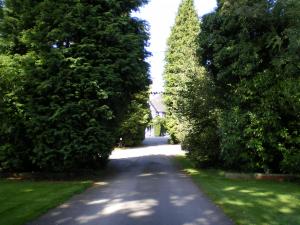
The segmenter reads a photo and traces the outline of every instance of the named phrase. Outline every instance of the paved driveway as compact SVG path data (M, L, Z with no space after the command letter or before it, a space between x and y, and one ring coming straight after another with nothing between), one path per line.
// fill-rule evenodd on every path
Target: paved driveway
M178 170L171 161L172 156L180 154L184 154L178 145L167 145L166 138L151 138L144 141L145 147L114 151L111 157L108 170L112 174L102 182L98 182L95 186L89 189L84 193L74 197L68 202L55 209L52 210L30 225L101 225L229 225L233 223L195 186L191 179Z

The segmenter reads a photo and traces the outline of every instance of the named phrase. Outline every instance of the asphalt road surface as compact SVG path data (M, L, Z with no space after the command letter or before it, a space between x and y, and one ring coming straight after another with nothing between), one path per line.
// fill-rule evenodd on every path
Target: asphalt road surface
M221 210L212 203L195 185L190 178L185 175L176 167L172 161L172 156L180 154L184 154L178 145L167 145L167 138L150 138L144 141L145 146L126 150L118 150L113 152L109 166L110 176L82 194L75 196L69 201L57 208L49 211L48 213L29 225L144 225L228 225L233 224L231 220L226 217Z

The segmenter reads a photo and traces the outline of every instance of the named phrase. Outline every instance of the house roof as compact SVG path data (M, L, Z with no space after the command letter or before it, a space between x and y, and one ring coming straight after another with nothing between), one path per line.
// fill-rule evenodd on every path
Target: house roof
M150 98L150 103L151 105L157 113L165 113L166 109L161 95L155 95L155 96Z

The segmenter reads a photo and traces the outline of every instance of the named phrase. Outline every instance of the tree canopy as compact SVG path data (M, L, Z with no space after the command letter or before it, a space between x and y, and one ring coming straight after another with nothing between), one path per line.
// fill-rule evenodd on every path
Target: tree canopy
M183 95L182 93L186 91L186 83L195 76L197 76L198 70L198 61L196 53L197 51L197 38L200 31L200 23L195 8L193 0L183 0L179 8L175 23L172 29L167 43L168 47L165 59L166 63L164 72L165 86L165 90L164 101L167 108L166 125L173 141L175 142L183 140L185 131L185 121L180 113L182 110Z
M168 41L168 47L165 71L166 87L165 101L168 109L167 120L167 126L172 138L180 141L190 157L200 166L220 166L231 170L296 173L300 172L300 141L299 137L300 123L300 78L299 74L300 64L299 56L300 45L299 41L300 33L300 2L295 0L245 0L241 1L227 0L219 0L215 11L204 16L201 21L201 31L199 27L199 21L193 9L193 1L185 0L180 6L176 21Z
M120 124L131 101L136 94L147 90L149 85L148 66L144 59L150 54L144 48L148 40L147 26L144 21L131 17L130 13L146 2L145 0L85 1L77 0L71 1L59 0L55 1L45 0L40 1L32 0L6 0L2 10L0 25L0 77L0 133L1 137L0 158L1 167L5 169L24 170L48 170L57 171L103 165L114 146Z
M241 1L225 0L219 0L216 11L203 17L202 32L199 38L201 59L216 87L215 93L218 99L218 104L222 111L220 118L219 127L221 138L221 155L227 167L242 170L283 172L300 173L299 119L300 103L299 49L300 25L299 17L300 13L300 6L299 1L292 0L288 1L245 0Z

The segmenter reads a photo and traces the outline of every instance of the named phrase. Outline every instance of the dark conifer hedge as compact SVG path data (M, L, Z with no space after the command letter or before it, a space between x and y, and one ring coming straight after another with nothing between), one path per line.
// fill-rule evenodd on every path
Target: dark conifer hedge
M145 22L131 17L130 13L146 2L146 0L119 0L113 1L97 0L93 1L81 0L68 1L64 0L6 0L2 9L0 25L0 77L0 168L10 170L33 170L60 171L73 169L94 167L104 165L108 158L117 137L117 131L128 107L135 94L147 90L149 84L148 71L148 64L144 61L148 55L144 47L148 39Z
M220 0L216 11L203 17L202 32L199 38L201 49L202 60L217 88L215 94L219 101L219 107L223 110L220 117L219 128L221 139L221 156L227 168L248 171L281 172L300 173L300 70L300 2L296 0L245 0L241 1L229 0Z

